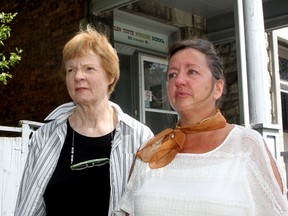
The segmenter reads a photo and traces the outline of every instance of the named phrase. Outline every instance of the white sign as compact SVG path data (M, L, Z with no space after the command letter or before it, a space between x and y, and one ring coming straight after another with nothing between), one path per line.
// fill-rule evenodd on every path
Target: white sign
M157 51L164 52L166 53L168 49L168 36L166 35L156 33L142 29L129 25L116 21L114 21L114 40L137 46L143 47Z
M152 99L152 91L149 91L145 90L144 93L144 97L145 101L150 101L151 103Z

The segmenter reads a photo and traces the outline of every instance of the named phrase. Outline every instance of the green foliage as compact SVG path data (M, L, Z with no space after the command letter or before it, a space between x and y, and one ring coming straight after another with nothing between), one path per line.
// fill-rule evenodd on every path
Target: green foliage
M21 58L20 54L23 53L21 49L16 48L14 52L10 52L10 54L9 58L6 58L4 54L0 52L0 82L2 82L5 86L7 83L7 78L12 78L12 76L9 72L10 68L14 66L20 62ZM8 39L9 38L11 33L11 29L8 25L13 19L17 14L17 13L11 14L13 13L7 13L1 12L0 15L0 24L1 22L0 31L0 47L5 45L3 41Z

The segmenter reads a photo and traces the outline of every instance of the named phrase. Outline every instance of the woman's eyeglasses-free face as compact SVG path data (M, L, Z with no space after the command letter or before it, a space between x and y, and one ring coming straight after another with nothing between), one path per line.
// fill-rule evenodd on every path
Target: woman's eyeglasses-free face
M82 170L87 168L91 168L97 166L102 166L108 163L109 163L109 158L101 158L99 159L94 159L85 161L75 164L74 164L70 166L71 170Z

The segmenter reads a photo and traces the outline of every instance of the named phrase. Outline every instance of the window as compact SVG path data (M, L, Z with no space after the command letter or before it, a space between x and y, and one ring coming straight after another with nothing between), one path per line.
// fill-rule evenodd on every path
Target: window
M139 54L140 68L140 106L141 114L140 118L142 122L148 125L155 134L159 132L168 127L173 128L178 120L178 115L171 107L167 96L166 79L166 74L168 63L166 59L144 54Z
M280 76L281 94L282 114L283 131L287 133L288 133L288 48L282 45L282 47L280 44L279 49L279 70Z

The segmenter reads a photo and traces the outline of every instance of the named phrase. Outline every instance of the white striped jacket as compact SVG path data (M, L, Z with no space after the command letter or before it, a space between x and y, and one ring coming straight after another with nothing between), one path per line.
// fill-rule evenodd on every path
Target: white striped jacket
M62 105L55 109L45 120L56 119L39 128L33 135L29 143L29 151L19 191L15 212L14 216L41 216L46 215L43 194L56 166L62 147L64 143L67 131L67 119L75 109L75 105L71 102ZM146 143L153 135L152 131L146 126L123 112L119 106L112 102L108 102L117 111L118 121L115 134L112 145L110 160L110 181L111 189L109 209L109 216L114 214L115 207L124 191L128 180L129 171L138 149Z

